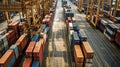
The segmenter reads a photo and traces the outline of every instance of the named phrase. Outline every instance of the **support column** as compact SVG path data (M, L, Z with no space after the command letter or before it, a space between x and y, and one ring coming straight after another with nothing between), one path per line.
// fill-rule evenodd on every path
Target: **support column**
M118 0L116 0L115 4L114 15L113 14L114 18L116 16L116 12L118 5Z
M100 0L98 0L98 5L96 17L96 21L94 26L96 27L96 26L98 19L100 8Z
M7 10L5 13L7 20L8 25L10 20L9 18Z

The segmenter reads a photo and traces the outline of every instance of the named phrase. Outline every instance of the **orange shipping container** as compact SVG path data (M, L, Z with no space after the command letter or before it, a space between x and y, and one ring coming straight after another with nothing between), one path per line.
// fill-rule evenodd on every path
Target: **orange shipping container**
M5 35L7 38L9 46L15 43L16 39L15 41L16 37L14 36L15 34L14 30L9 30L11 31L8 31Z
M83 63L76 63L76 67L83 67Z
M81 49L79 45L74 45L74 56L76 63L83 63L84 59L84 57Z
M12 50L7 50L4 55L0 58L0 67L7 67L8 64L11 60L12 57L13 59L14 55L14 51Z
M88 42L82 42L82 49L86 60L87 59L92 59L94 55L94 51L93 50Z
M31 67L32 63L32 58L28 58L24 60L22 67Z
M43 46L40 40L39 42L37 42L33 51L33 54L34 60L39 60L40 64L41 67L42 67L43 55Z
M30 42L28 48L26 50L26 57L28 58L32 58L32 53L35 46L36 42Z
M25 47L27 43L26 34L25 34L21 35L21 36L17 41L17 42L15 43L18 47L21 54L22 51Z

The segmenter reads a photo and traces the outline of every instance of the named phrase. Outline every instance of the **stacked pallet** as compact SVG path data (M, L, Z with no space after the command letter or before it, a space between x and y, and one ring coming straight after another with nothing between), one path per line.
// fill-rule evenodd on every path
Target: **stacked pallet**
M91 47L89 43L87 42L81 42L83 43L82 46L82 50L85 58L84 63L84 67L92 67L93 61L94 52Z
M84 57L81 49L79 45L75 45L74 48L74 55L76 67L83 67Z

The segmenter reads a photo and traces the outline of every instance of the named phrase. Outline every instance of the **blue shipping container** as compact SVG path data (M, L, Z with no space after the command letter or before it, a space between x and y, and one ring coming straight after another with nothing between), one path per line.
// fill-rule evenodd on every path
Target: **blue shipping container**
M15 60L15 55L10 61L7 67L13 67L13 63L14 65L16 58Z
M33 67L40 67L40 65L39 61L33 61L32 66Z
M71 49L73 49L75 44L79 44L80 42L80 40L78 36L77 32L73 32L72 36L71 45Z
M79 39L80 37L81 43L83 41L87 41L87 36L84 31L85 30L80 30L78 33Z
M77 23L75 22L74 21L73 26L74 31L79 31L79 27Z
M39 41L39 37L41 37L37 34L35 34L32 39L32 41L36 42Z
M13 45L9 48L13 50L16 58L17 59L19 55L19 53L17 45Z
M45 34L48 33L49 29L49 27L46 27L44 31Z

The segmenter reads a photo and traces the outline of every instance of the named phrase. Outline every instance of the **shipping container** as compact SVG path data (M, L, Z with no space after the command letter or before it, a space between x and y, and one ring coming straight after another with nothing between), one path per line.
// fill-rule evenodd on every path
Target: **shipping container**
M32 58L25 58L24 62L23 63L22 67L31 67L32 65ZM35 66L34 65L34 67L35 67Z
M28 58L32 58L33 50L36 44L36 42L30 42L27 48L25 54L26 52L26 57Z
M75 22L71 24L73 24L73 27L74 31L79 31L80 29L77 23Z
M5 35L1 35L3 36L0 36L0 58L4 53L5 52L9 49L9 48L7 39Z
M31 67L43 67L41 66L40 65L39 61L34 61L33 60L32 65Z
M7 37L8 45L10 46L15 43L16 39L16 38L14 30L12 30L8 31L5 35Z
M80 29L82 30L79 30L78 35L82 43L82 41L87 41L87 36L84 30Z
M41 41L37 42L33 51L33 54L34 60L38 60L40 62L40 66L42 66L43 58L43 46Z
M74 54L75 62L78 63L83 63L84 61L84 57L82 51L80 47L80 45L74 45Z
M117 30L117 32L115 36L115 41L120 47L120 30Z
M15 57L14 52L13 50L7 50L4 55L0 58L0 67L12 67L15 61Z
M72 46L70 46L72 50L74 49L74 45L77 44L81 43L80 42L80 40L78 36L77 32L73 32L72 36L71 45Z
M82 51L80 47L80 45L74 45L74 56L76 67L83 67L84 57Z
M28 35L24 34L22 35L21 35L19 39L16 41L15 45L17 45L19 50L20 56L23 50L27 44L27 41L26 36Z
M38 41L40 36L38 35L40 34L36 34L34 35L33 36L32 41L35 42L37 42Z
M18 46L17 45L13 45L9 48L14 51L15 57L18 58L19 56Z
M85 59L89 59L93 58L94 54L94 52L89 43L87 42L82 42L82 47L83 53L85 57Z

